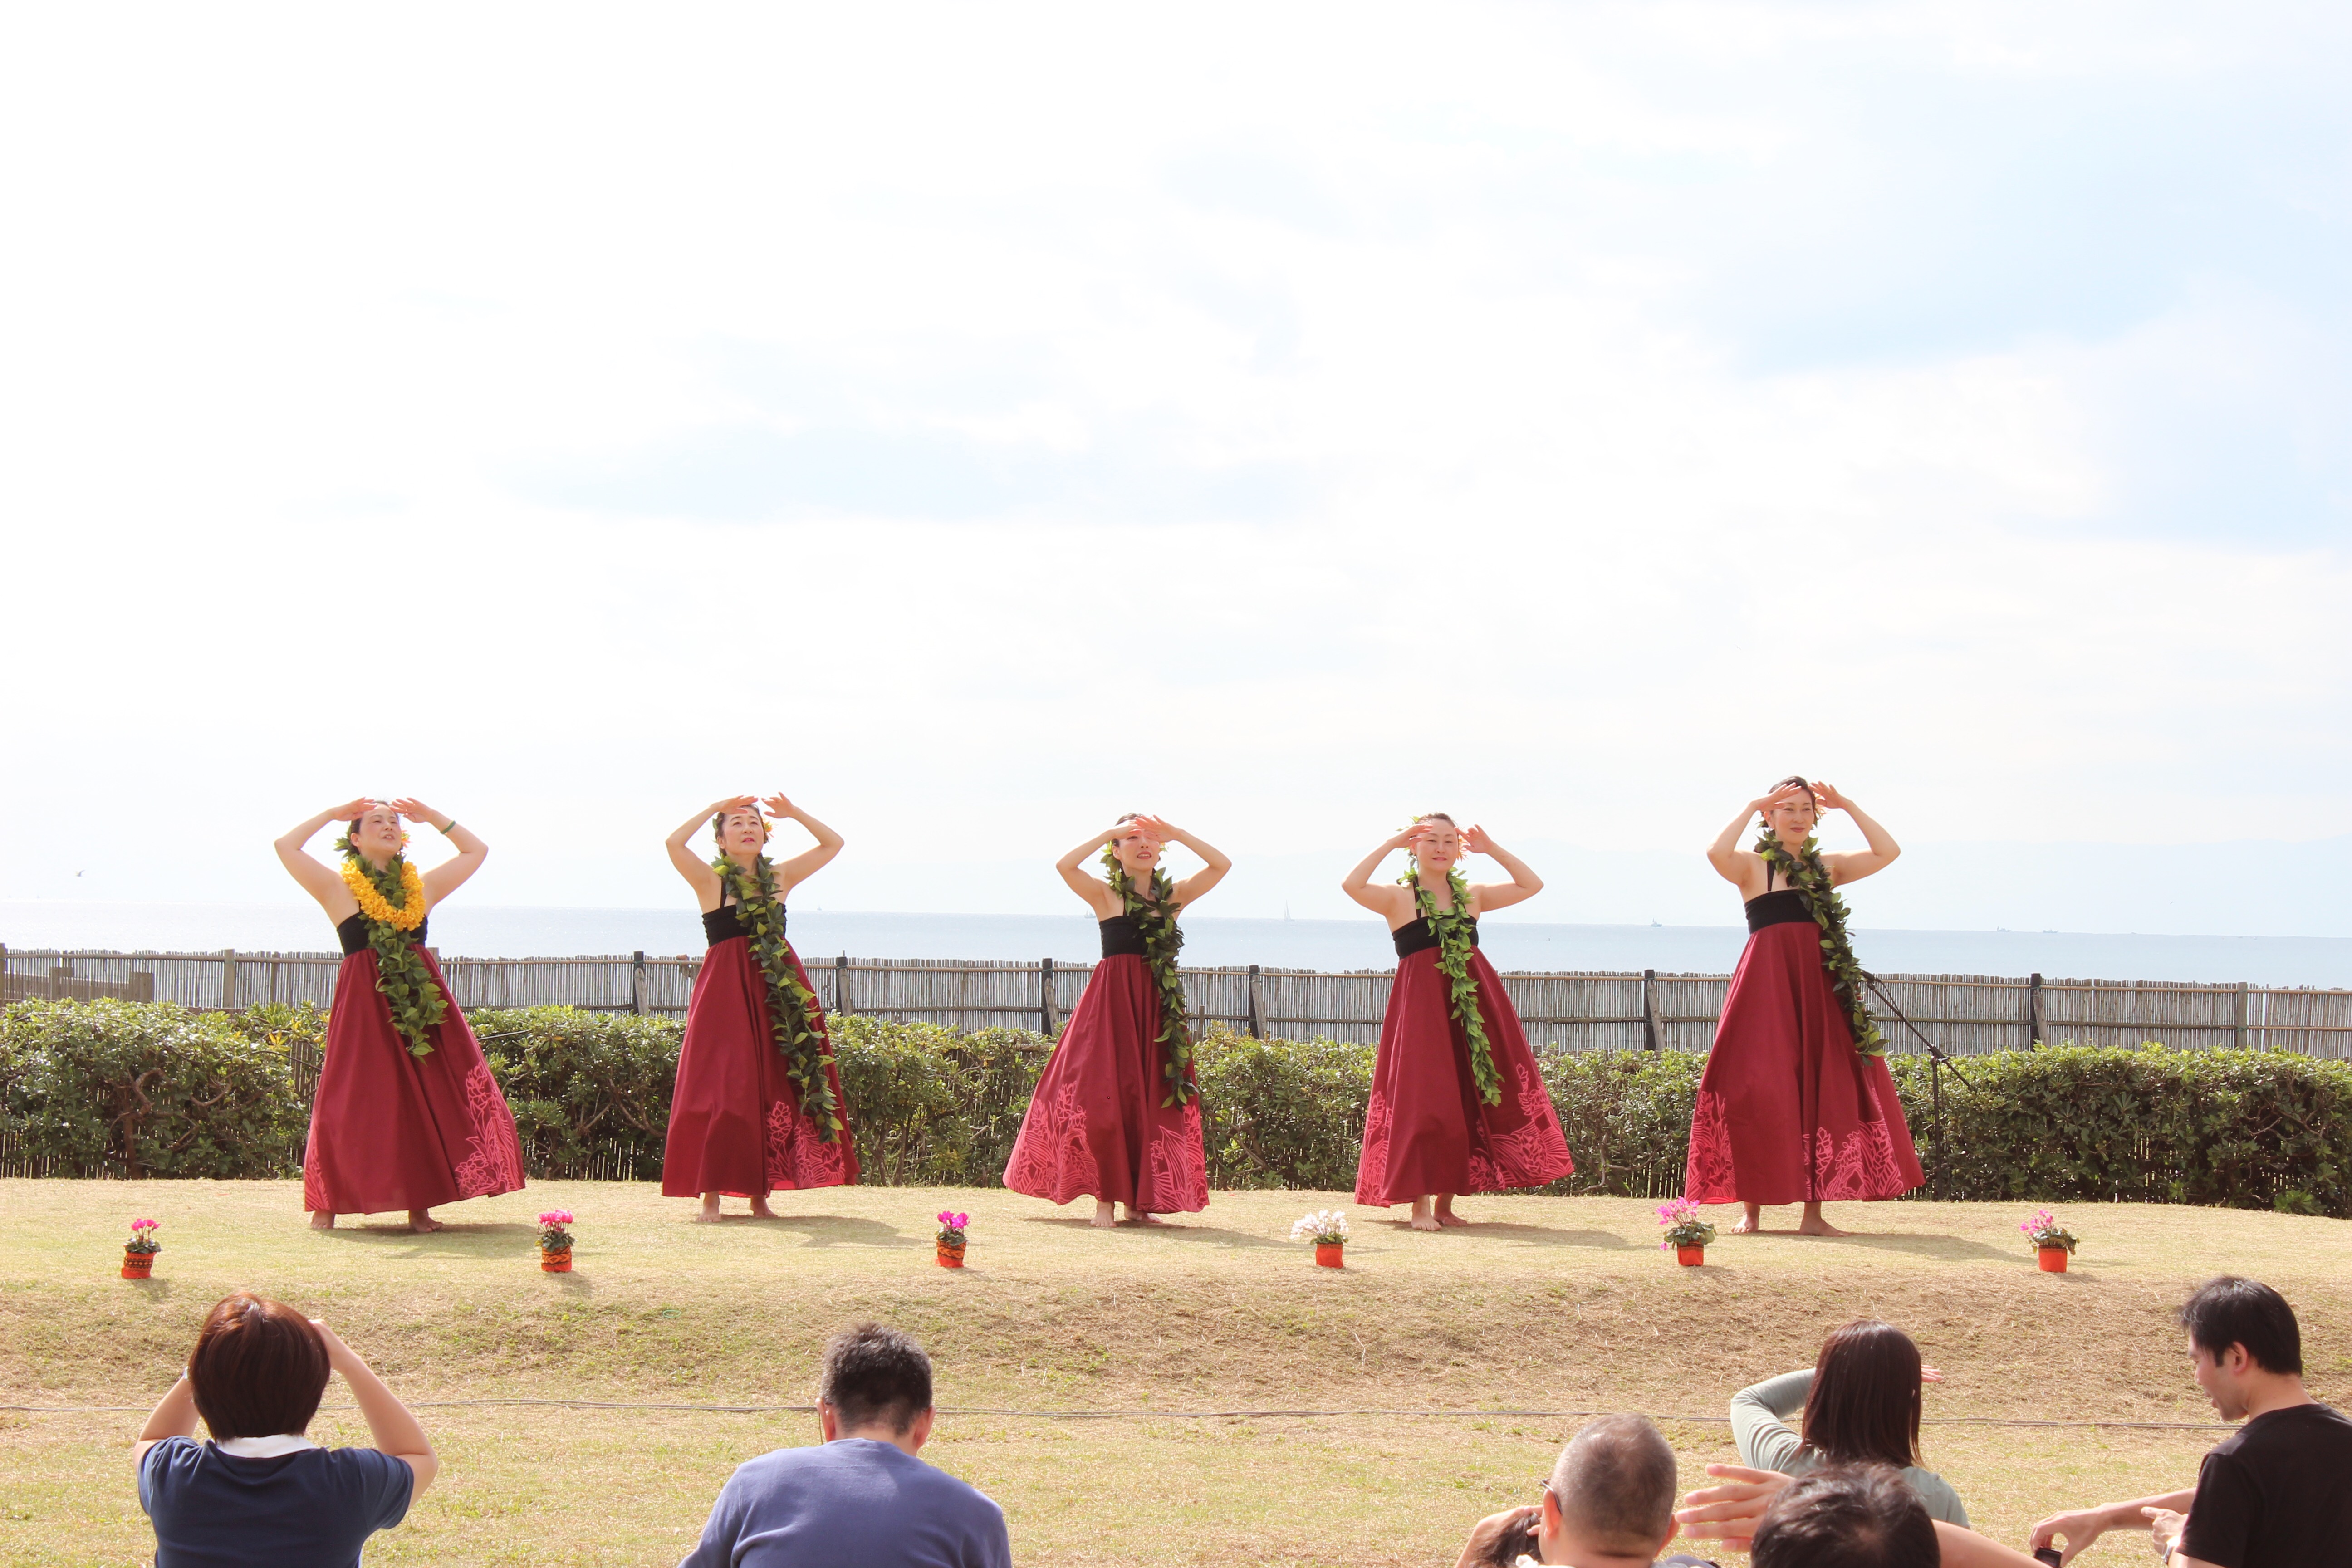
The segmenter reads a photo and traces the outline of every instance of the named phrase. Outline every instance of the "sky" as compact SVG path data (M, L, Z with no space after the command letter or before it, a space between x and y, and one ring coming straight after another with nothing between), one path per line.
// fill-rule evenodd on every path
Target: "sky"
M836 909L1066 912L1051 860L1125 810L1154 810L1235 857L1218 914L1343 914L1338 878L1414 810L1444 809L1551 858L1547 919L1738 918L1699 852L1774 777L1827 776L1913 851L1855 901L1858 919L1909 925L2352 934L2352 13L2327 5L1741 4L1737 5L499 7L54 8L16 17L0 63L0 489L9 761L0 782L0 900L299 900L268 840L353 795L418 795L493 844L468 899L499 905L654 906L684 898L659 841L717 796L782 788L851 841L808 894Z

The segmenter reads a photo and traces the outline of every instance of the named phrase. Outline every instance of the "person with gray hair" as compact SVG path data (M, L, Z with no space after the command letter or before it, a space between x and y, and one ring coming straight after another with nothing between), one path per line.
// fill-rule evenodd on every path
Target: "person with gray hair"
M1679 1530L1674 1513L1678 1482L1676 1458L1663 1434L1648 1419L1633 1414L1598 1417L1580 1430L1562 1451L1538 1504L1506 1510L1479 1521L1464 1550L1456 1568L1533 1568L1541 1563L1587 1568L1715 1568L1708 1561L1682 1553L1661 1560L1657 1555Z

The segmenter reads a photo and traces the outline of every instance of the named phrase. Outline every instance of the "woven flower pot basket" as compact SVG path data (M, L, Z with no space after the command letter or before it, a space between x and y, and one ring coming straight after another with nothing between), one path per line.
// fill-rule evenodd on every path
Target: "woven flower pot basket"
M121 1278L128 1279L142 1279L151 1278L154 1254L125 1250L121 1269Z
M542 1249L541 1266L543 1272L554 1273L572 1271L572 1251L567 1247L561 1249Z
M1328 1243L1318 1242L1316 1246L1315 1259L1318 1266L1327 1268L1339 1268L1344 1267L1344 1243Z
M1677 1265L1684 1267L1700 1267L1704 1265L1705 1247L1681 1246L1676 1248Z
M2038 1248L2038 1267L2042 1271L2058 1273L2066 1272L2070 1255L2068 1249L2063 1247Z
M940 1242L937 1246L937 1261L940 1267L952 1268L961 1268L964 1267L966 1244Z

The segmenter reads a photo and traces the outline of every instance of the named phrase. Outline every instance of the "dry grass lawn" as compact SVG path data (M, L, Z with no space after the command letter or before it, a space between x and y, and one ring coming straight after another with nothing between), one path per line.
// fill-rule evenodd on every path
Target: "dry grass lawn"
M1931 1396L1927 1461L1956 1484L1981 1527L2010 1540L2054 1507L2184 1483L2214 1436L2168 1313L2195 1281L2227 1269L2270 1279L2299 1308L2315 1391L2339 1403L2352 1394L2352 1228L2339 1222L2241 1212L2087 1205L2064 1215L2087 1240L2069 1275L2034 1272L2010 1206L1848 1205L1852 1239L1724 1238L1701 1271L1673 1268L1643 1202L1503 1197L1465 1201L1474 1229L1428 1237L1359 1209L1346 1271L1316 1270L1286 1226L1333 1194L1220 1193L1207 1213L1161 1230L1093 1232L1082 1215L998 1192L863 1188L779 1196L784 1220L699 1227L643 1184L556 1184L446 1210L447 1232L416 1238L391 1223L310 1233L294 1184L0 1182L0 1403L42 1409L0 1415L0 1564L142 1563L152 1543L131 1489L127 1445L214 1299L240 1285L285 1298L331 1321L421 1413L447 1465L408 1523L371 1547L372 1563L664 1563L683 1555L730 1468L757 1451L814 1438L805 1405L823 1338L850 1319L871 1315L916 1331L938 1363L943 1419L927 1456L1004 1504L1020 1561L1045 1563L1449 1563L1471 1521L1527 1500L1581 1411L1639 1409L1666 1421L1690 1479L1730 1453L1724 1402L1743 1384L1809 1362L1825 1329L1864 1313L1904 1323L1948 1378ZM538 1273L531 1216L550 1205L578 1213L577 1273ZM137 1213L165 1222L154 1280L113 1278L121 1236ZM930 1215L944 1205L972 1214L972 1268L951 1273L930 1263ZM756 1412L573 1409L459 1401L552 1399L765 1407ZM350 1410L330 1409L320 1424L339 1440L365 1440ZM2040 1421L2176 1424L2156 1427L2008 1425ZM1223 1411L1368 1412L1349 1415L1177 1415ZM2089 1561L2137 1561L2117 1542Z

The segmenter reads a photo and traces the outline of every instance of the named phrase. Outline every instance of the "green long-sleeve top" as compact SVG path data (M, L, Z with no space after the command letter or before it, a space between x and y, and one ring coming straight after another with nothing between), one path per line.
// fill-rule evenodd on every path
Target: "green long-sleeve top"
M1787 1422L1803 1410L1814 1373L1807 1367L1743 1389L1730 1401L1729 1413L1740 1462L1753 1468L1800 1475L1820 1467L1824 1461L1817 1451L1805 1447L1800 1436ZM1915 1465L1902 1471L1931 1517L1966 1529L1969 1521L1964 1506L1952 1487L1937 1474Z

